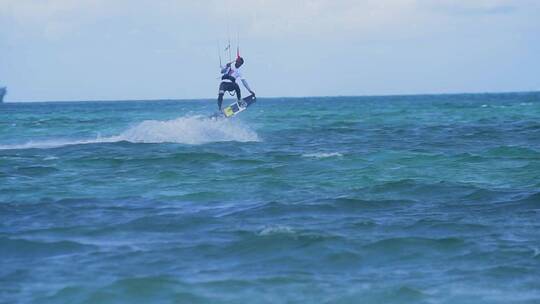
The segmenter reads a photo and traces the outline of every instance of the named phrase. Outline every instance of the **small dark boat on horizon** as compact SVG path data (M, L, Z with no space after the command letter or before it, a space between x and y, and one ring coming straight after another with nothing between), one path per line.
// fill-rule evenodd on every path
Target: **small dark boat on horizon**
M5 87L0 87L0 103L4 102L3 101L4 96L7 94L7 88Z

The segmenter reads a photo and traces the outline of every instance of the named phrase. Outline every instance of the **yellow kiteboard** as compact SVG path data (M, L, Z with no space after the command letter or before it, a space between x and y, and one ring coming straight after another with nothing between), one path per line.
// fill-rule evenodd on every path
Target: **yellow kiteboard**
M245 110L251 105L256 102L256 98L253 94L246 97L239 101L237 101L231 104L230 105L223 109L223 115L228 118L232 117Z

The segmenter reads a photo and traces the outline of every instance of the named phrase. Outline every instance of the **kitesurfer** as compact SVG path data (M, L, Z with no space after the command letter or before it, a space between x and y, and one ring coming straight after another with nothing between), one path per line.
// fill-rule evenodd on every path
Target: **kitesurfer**
M246 89L253 95L256 95L250 88L246 80L242 76L240 72L240 67L244 64L244 59L238 55L233 67L230 62L224 67L222 67L221 71L222 75L221 80L222 80L219 87L218 100L218 108L220 112L222 109L222 105L223 97L225 92L235 92L238 101L241 102L241 93L240 88L237 81L240 80Z

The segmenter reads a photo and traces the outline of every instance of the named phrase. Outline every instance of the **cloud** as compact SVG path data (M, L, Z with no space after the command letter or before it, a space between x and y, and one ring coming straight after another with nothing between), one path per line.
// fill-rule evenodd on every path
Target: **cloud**
M532 0L247 0L214 0L198 1L176 0L0 0L0 64L12 87L11 96L27 94L40 86L44 91L26 98L47 99L47 94L56 98L87 98L96 92L112 98L125 98L128 93L134 98L172 96L204 96L215 91L214 84L208 77L216 72L218 39L222 45L229 35L234 46L238 32L242 41L242 54L249 58L246 73L254 83L272 83L276 95L351 94L355 92L405 92L417 84L417 91L428 91L447 86L429 79L439 77L462 79L461 74L494 75L498 80L510 69L518 70L518 66L533 67L538 53L540 25L538 21L540 1ZM321 63L332 62L324 68L326 74L321 73ZM526 83L530 77L515 77L511 77ZM72 96L66 96L66 87L73 88ZM461 83L455 82L455 90L463 90ZM505 68L496 69L502 62L508 62ZM134 86L133 83L148 83L148 86ZM402 77L400 73L407 74L408 83ZM466 83L476 86L470 78Z
M426 7L435 12L454 15L481 15L502 14L511 13L517 10L520 5L528 5L527 0L522 1L502 0L483 0L469 1L447 0L440 0L436 2L426 0L422 0L421 5ZM528 3L531 4L535 3Z
M413 10L415 1L411 0L395 1L357 0L340 0L336 1L318 0L302 1L298 0L284 1L266 1L262 0L247 2L236 0L231 0L232 5L235 9L233 16L232 20L242 22L242 28L247 28L253 35L272 36L287 36L324 39L326 35L346 35L351 34L364 35L394 27L399 24L409 19L415 15Z
M405 39L428 35L441 29L447 31L463 23L474 23L477 16L483 17L482 21L497 23L499 16L517 13L538 12L540 8L540 1L528 0L439 0L435 1L429 0L302 0L273 1L261 0L244 1L240 0L229 0L230 6L220 5L220 1L214 1L208 6L213 8L214 18L221 18L223 31L227 25L235 30L239 27L243 33L248 33L254 37L308 39L320 40L337 38L384 39ZM523 23L539 23L531 18L522 19Z
M152 1L146 0L133 1L121 0L112 1L98 0L3 0L0 10L0 14L11 19L20 27L25 28L49 37L59 37L75 32L79 29L107 16L115 16L120 19L125 19L130 16L142 19L149 19L170 26L172 30L183 30L188 26L189 30L203 34L227 33L233 36L238 32L254 37L273 38L331 39L333 37L359 37L368 39L387 36L401 38L414 36L435 30L439 27L444 27L449 20L460 16L510 14L522 7L536 9L540 7L539 1L527 0L518 1L506 0L385 0L251 0L229 0L225 3L221 0L211 0L199 2L171 0ZM138 21L131 19L134 24Z
M0 16L10 25L4 27L3 32L8 31L12 35L35 35L50 39L59 39L78 30L80 26L86 24L94 22L95 17L105 12L107 2L103 0L84 1L54 0L27 0L23 1L15 0L3 0L0 6ZM10 29L16 29L16 31L9 31Z

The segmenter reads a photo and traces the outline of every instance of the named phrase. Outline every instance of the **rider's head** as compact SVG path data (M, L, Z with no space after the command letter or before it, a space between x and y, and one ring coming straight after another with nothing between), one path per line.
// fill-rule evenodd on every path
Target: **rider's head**
M237 57L237 58L235 62L235 67L238 68L242 66L244 62L244 59L241 57Z

